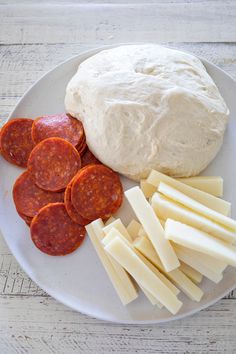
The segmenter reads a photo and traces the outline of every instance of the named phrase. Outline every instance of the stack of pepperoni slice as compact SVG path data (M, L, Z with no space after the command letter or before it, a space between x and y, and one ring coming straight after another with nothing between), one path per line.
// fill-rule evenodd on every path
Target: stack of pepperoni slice
M0 147L2 155L6 160L20 167L27 167L26 171L22 173L16 181L13 188L13 197L18 215L30 226L32 242L43 252L52 255L65 255L72 252L80 246L85 236L85 225L98 218L108 219L121 206L123 198L123 189L118 175L110 169L100 163L87 147L85 134L82 123L76 119L66 114L43 116L33 120L27 118L13 119L2 128L0 135Z

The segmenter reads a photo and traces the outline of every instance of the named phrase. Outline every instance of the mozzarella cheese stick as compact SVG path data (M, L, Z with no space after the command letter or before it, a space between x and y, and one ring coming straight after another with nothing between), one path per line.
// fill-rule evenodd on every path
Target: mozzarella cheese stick
M126 290L130 295L130 296L134 298L136 294L136 298L138 295L137 291L133 282L129 275L127 273L114 259L108 255L108 257L110 257L110 261L112 264L120 279L124 285L126 289ZM105 234L103 230L104 229L104 225L102 220L101 219L97 219L91 223L93 229L96 235L100 242L102 242L102 241L106 235ZM116 226L120 228L121 223L117 223Z
M112 215L105 223L105 226L109 225L111 223L116 220Z
M138 284L141 289L147 298L153 306L157 305L160 309L163 308L163 305L150 293L146 290L139 284Z
M127 229L127 231L131 237L133 241L138 235L139 231L142 227L140 223L133 219L128 225L126 229Z
M188 185L192 187L203 191L217 197L222 197L223 195L223 178L219 176L195 176L197 177L181 178L177 178L177 180Z
M131 247L132 247L130 243L129 242L129 234L127 238L127 233L126 231L123 235L120 231L121 229L124 231L120 223L113 223L113 225L114 227L109 230L106 230L107 232L105 236L102 240L103 245L105 245L107 244L116 237L117 237L117 235L123 239L125 243ZM164 306L162 304L145 289L139 284L138 284L141 289L144 293L147 298L151 303L153 305L157 305L160 309ZM112 261L116 264L127 274L125 270L111 257L111 261ZM113 232L109 232L114 229L118 231L114 236L114 233ZM109 254L108 257L110 257Z
M103 228L103 232L106 234L113 228L117 229L128 241L132 242L132 239L128 232L126 228L123 224L120 219L117 219L111 223Z
M176 295L177 295L181 292L180 291L169 279L165 277L165 275L160 272L154 265L137 250L134 249L135 252L146 265L157 275L170 290Z
M219 176L194 176L196 177L180 178L175 178L180 182L186 184L196 189L203 191L216 197L222 197L223 195L223 178ZM156 187L149 183L148 183L146 179L142 179L141 181L140 179L140 187L142 190L144 194L147 199L151 197L156 191Z
M194 211L199 214L204 216L209 219L226 227L232 229L230 230L236 231L236 221L209 208L195 200L189 197L183 193L178 191L178 190L162 182L161 181L158 187L158 191L167 197Z
M151 184L146 181L148 180L142 179L140 181L140 187L146 198L148 198L152 197L152 196L157 189L156 188L156 187Z
M90 239L100 260L103 265L106 272L121 301L123 305L126 305L136 299L138 295L137 291L135 290L132 295L127 291L126 286L121 280L118 275L113 266L111 262L99 240L94 232L92 227L91 224L86 226L86 229Z
M191 249L196 250L203 253L216 258L223 261L232 266L236 266L236 247L230 245L223 241L217 239L204 232L171 219L167 219L165 226L165 237L169 240L173 241L176 243Z
M108 232L114 228L119 231L119 236L125 240L131 241L130 236L120 219L116 219L113 220L109 223L105 225L109 227L107 227L103 228L104 233L106 234L104 238L102 240L103 244L105 245L111 241L114 238L112 234ZM164 306L161 303L139 284L138 284L145 295L152 305L157 305L160 309ZM114 267L119 274L119 270L120 272L119 266L121 269L121 273L124 272L123 276L124 276L128 273L112 258L112 260L115 264L115 266ZM141 226L138 222L137 224L141 227ZM116 265L118 265L118 270L116 266ZM124 281L124 278L120 280Z
M236 242L236 233L231 231L211 220L202 215L198 214L195 212L172 200L167 198L159 193L154 193L151 204L157 216L165 220L168 218L178 221L197 228L214 236L228 242Z
M179 268L174 270L170 272L166 272L163 266L150 241L145 237L141 237L136 239L133 243L134 247L145 257L152 263L170 280L178 287L191 299L198 301L200 301L203 294L201 289L196 286Z
M190 266L215 283L219 283L222 279L223 277L222 273L216 272L209 267L206 263L199 261L199 260L194 253L192 254L190 253L194 250L183 249L183 247L182 246L182 251L180 248L176 247L175 249L178 256L181 261ZM187 250L187 252L184 251ZM175 245L178 246L180 245Z
M166 271L170 271L180 266L179 261L170 243L165 239L164 235L164 231L155 213L150 205L139 187L135 187L126 191L125 195L134 211L137 217L148 236L160 258L164 266Z
M171 283L169 279L168 279L161 273L159 271L156 267L143 256L139 251L134 248L132 244L130 244L126 238L117 229L113 228L108 233L103 239L102 242L104 246L105 246L111 242L114 238L119 237L130 247L131 247L137 256L152 270L175 295L179 294L179 289L178 289Z
M223 261L218 259L202 253L198 251L190 249L175 243L173 243L173 246L177 252L178 249L178 255L181 251L181 254L186 254L190 259L192 255L196 261L207 267L207 268L211 270L215 273L220 274L226 269L227 265L227 263Z
M224 215L230 215L231 209L231 204L228 202L213 196L205 192L198 190L175 179L161 173L153 169L147 179L147 182L154 185L156 187L158 187L160 182L163 182L177 189L189 197L194 199L200 203Z
M198 284L199 283L201 283L203 277L202 274L187 264L183 262L181 262L180 270L194 282Z
M134 279L143 287L163 304L172 314L176 314L180 310L182 303L158 277L145 265L135 253L120 237L117 237L104 247L105 251L109 253L121 266L125 268L127 272L131 274Z
M174 243L173 245L176 254L178 258L199 273L199 272L207 278L211 280L216 283L219 283L220 280L222 280L222 273L225 269L227 267L227 263L197 251L191 250L185 247L178 245ZM160 260L150 242L146 237L144 230L143 232L144 234L135 240L134 245L143 254L154 264L163 272L164 270ZM182 271L188 276L184 271L183 264L180 264L179 270Z

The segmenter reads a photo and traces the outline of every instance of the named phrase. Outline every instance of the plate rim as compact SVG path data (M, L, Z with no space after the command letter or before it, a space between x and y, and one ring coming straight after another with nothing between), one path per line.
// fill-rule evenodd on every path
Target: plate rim
M130 319L126 320L112 319L105 315L97 314L95 317L92 312L86 311L77 308L63 297L62 299L51 289L47 290L38 279L33 279L35 278L33 274L29 274L27 269L23 266L18 258L12 250L10 244L2 231L2 235L9 249L19 265L27 275L31 279L46 293L60 303L75 311L99 320L120 324L139 325L150 325L166 323L182 319L186 317L189 317L211 306L235 289L236 283L232 287L228 288L215 298L196 308L188 311L182 314L172 316L169 318L146 320L132 320ZM13 118L14 112L17 109L21 102L35 86L49 74L58 68L83 56L89 57L103 50L110 49L121 46L126 45L157 44L164 47L184 52L193 55L208 65L219 71L229 79L236 85L236 80L234 80L232 76L213 63L202 57L188 51L176 48L173 46L164 45L153 42L133 42L131 43L118 43L110 45L105 45L97 47L92 47L87 50L82 50L79 54L72 56L58 64L38 78L25 92L19 99L7 118L4 124Z

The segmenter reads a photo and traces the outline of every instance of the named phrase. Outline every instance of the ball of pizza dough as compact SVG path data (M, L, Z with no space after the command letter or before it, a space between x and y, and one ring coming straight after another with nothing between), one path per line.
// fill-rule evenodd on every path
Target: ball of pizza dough
M211 162L221 147L228 119L229 111L214 82L199 59L190 54L156 45L148 44L146 45L128 45L102 51L86 60L80 64L77 72L67 86L65 101L66 111L83 122L89 148L100 161L114 170L132 179L137 180L146 177L152 168L175 177L185 177L197 175Z

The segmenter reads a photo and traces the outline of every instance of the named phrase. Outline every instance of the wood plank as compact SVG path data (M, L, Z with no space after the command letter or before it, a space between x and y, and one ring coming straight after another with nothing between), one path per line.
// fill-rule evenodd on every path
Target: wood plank
M24 297L20 298L5 296L0 298L1 315L0 320L0 347L2 353L87 353L113 353L119 354L128 353L145 353L149 354L160 353L223 353L234 353L236 349L235 329L236 323L236 307L232 305L232 300L221 301L216 305L194 316L194 322L192 317L158 326L119 325L96 320L75 312L59 304L51 298L38 299L37 297Z
M1 5L0 12L1 16L0 27L0 43L4 44L15 43L81 43L96 42L100 44L115 42L140 41L164 41L187 42L230 42L235 41L236 23L236 2L232 0L224 2L214 1L209 5L209 1L194 2L184 1L167 4L163 2L142 4L142 3L135 4L123 3L119 4L105 3L101 4L79 3L54 4L50 3L42 4L22 4L18 6L10 4Z

